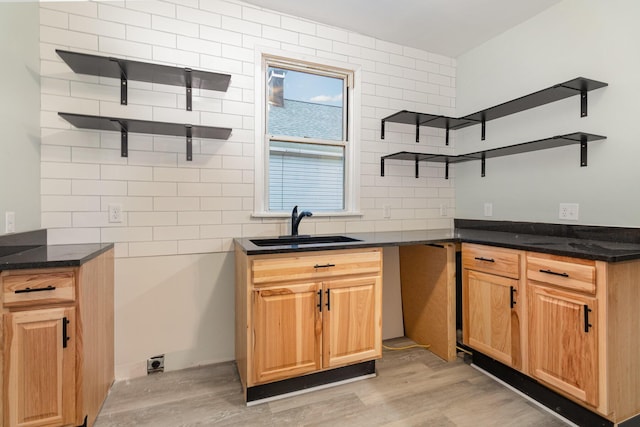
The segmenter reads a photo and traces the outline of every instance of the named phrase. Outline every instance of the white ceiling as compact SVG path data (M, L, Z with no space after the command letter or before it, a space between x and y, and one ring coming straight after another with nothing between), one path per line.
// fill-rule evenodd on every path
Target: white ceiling
M251 4L349 30L390 42L452 57L456 57L530 18L562 0L365 0L244 0Z

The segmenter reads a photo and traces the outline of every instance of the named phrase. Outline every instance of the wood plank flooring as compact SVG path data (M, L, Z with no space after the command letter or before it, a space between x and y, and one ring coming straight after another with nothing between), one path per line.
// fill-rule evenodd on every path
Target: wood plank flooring
M245 406L235 365L231 362L164 373L115 383L96 422L95 427L148 426L160 427L197 426L415 426L444 427L462 426L477 427L483 426L559 427L568 425L465 363L460 358L447 364L429 351L419 348L400 351L384 350L383 358L377 362L377 377L250 407ZM384 342L391 347L412 344L405 337Z

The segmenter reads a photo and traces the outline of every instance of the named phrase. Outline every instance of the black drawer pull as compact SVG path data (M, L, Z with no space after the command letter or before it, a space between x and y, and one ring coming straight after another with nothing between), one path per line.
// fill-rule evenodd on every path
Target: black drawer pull
M496 261L492 258L476 257L475 258L476 260L488 262L492 262L492 263Z
M50 285L45 288L28 288L17 290L15 292L16 294L25 293L35 292L46 291L51 291L56 289L56 287Z
M538 270L542 273L559 276L567 278L569 277L569 274L565 273L560 273L549 270L545 270L542 269Z
M330 263L328 264L320 265L318 264L314 265L314 268L324 268L335 267L335 264L330 264Z

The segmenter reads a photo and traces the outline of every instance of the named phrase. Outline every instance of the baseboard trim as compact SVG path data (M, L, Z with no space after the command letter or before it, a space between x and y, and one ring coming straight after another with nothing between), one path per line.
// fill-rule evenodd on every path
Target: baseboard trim
M259 385L247 388L247 406L252 406L258 404L280 399L322 389L336 386L364 379L371 378L376 376L375 367L375 360L356 364L292 378L267 384Z

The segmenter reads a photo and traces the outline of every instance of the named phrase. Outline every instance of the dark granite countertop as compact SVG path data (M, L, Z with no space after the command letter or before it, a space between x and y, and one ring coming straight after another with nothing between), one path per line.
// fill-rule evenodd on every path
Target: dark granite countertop
M1 236L0 241L0 271L5 270L62 267L74 267L79 266L114 247L113 243L46 245L46 233L43 229L36 232L18 233L13 235Z
M640 233L640 229L627 229L607 227L590 227L582 226L579 230L568 228L573 226L546 224L542 227L535 227L530 223L514 223L502 222L502 227L493 222L478 221L471 223L464 223L464 227L449 229L419 230L394 232L350 233L340 234L359 240L352 242L276 246L260 247L251 242L252 238L238 238L234 241L249 255L301 252L386 246L396 246L418 244L433 244L451 242L463 242L474 243L588 259L612 262L640 259L640 241L636 235ZM485 227L480 229L479 222Z

